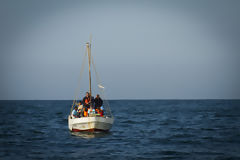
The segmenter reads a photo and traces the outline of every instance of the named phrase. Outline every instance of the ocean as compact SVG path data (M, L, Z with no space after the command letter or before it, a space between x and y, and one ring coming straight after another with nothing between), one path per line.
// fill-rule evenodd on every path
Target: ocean
M115 120L112 129L107 133L71 133L68 128L68 122L67 118L72 101L0 101L0 160L52 159L56 160L67 159L75 160L76 159L137 159L159 159L208 160L240 160L240 100L111 100L109 101Z

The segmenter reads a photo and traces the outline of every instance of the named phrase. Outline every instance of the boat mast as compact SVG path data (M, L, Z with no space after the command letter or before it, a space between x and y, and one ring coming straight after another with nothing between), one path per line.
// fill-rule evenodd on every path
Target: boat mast
M90 42L88 42L86 43L88 55L89 70L89 87L90 101L91 101L92 92L91 91L91 46Z

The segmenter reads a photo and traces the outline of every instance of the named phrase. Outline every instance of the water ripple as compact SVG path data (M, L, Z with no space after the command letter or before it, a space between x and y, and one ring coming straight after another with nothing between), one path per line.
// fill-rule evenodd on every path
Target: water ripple
M240 159L240 127L239 123L240 119L240 101L223 101L225 100L199 101L195 100L189 101L174 101L168 100L162 101L152 100L146 101L136 100L128 101L123 100L121 101L109 101L115 118L114 126L109 133L95 132L97 133L73 133L68 130L67 121L67 117L72 101L0 101L0 159L190 159Z

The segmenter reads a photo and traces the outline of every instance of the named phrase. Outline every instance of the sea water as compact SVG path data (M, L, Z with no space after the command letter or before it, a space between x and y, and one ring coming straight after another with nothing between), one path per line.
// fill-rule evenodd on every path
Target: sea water
M187 159L191 160L196 159L218 159L240 159L240 100L115 100L109 102L115 119L114 125L109 133L73 133L68 130L68 121L67 119L72 101L0 101L0 160L41 159L52 159L56 160L63 159L153 159Z

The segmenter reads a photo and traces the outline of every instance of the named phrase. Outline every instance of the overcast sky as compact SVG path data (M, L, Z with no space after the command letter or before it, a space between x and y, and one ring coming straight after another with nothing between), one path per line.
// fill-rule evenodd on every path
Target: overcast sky
M0 0L0 100L32 100L51 99L58 100L73 99L78 83L78 78L83 57L85 44L89 39L89 35L92 34L92 53L98 71L105 87L106 97L110 99L240 99L240 93L240 54L240 1L228 0L223 1L219 0L175 0L155 1L151 0L139 1L93 1L43 0L39 1L29 0ZM88 90L87 77L87 69L80 84L81 89L80 96ZM96 88L95 78L93 76L93 88ZM94 90L94 95L98 92Z

